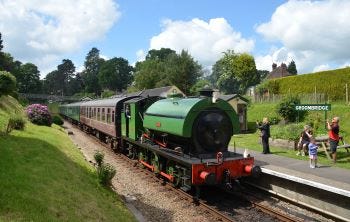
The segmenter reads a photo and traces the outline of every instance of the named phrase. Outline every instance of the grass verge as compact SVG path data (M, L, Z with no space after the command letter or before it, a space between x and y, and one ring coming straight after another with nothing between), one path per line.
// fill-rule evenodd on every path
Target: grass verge
M55 125L51 127L39 126L34 125L28 122L25 131L13 131L10 135L0 135L0 221L135 221L134 217L126 208L119 198L114 192L99 185L96 170L85 161L82 155L67 136L63 129ZM0 108L0 122L6 122L8 111L2 108Z

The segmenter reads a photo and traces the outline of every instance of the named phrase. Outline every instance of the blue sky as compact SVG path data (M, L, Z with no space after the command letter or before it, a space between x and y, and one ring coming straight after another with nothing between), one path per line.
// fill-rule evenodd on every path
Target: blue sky
M38 66L43 77L49 72L55 69L62 59L71 59L80 71L83 67L85 56L92 47L97 47L104 58L124 57L132 64L143 59L148 50L168 47L178 51L185 49L204 67L208 69L219 59L223 52L230 49L240 53L247 52L253 55L258 69L271 69L272 62L280 63L295 60L299 73L305 73L348 66L350 62L350 53L348 42L350 38L349 13L350 1L342 0L309 1L259 0L224 0L220 1L198 0L145 0L141 1L129 0L45 0L0 0L0 31L3 35L4 51L10 52L15 58L23 62L32 62Z

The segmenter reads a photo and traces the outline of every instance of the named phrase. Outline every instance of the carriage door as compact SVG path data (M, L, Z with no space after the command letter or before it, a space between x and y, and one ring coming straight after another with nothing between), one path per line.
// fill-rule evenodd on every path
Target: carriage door
M124 104L124 113L123 118L124 120L122 126L123 124L123 136L129 137L129 133L130 123L131 113L130 104Z

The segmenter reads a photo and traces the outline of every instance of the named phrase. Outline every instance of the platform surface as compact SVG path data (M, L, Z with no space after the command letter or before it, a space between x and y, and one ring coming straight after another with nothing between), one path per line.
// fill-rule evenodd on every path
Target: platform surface
M273 171L303 179L300 181L311 181L316 183L327 185L324 187L329 187L330 189L335 188L344 190L350 194L350 170L336 167L332 164L326 165L322 165L318 164L319 168L315 168L313 169L309 167L309 158L306 154L305 160L301 160L280 156L273 154L263 154L259 152L253 150L249 150L250 155L254 157L256 161L256 165L260 166L263 170L268 169L265 171ZM236 153L243 153L244 149L240 148L236 148ZM234 151L233 147L230 147L229 150Z

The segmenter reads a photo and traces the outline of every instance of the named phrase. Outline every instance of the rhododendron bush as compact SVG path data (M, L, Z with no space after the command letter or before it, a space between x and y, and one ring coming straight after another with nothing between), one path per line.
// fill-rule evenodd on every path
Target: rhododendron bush
M30 121L35 124L40 125L51 126L52 122L51 114L50 113L47 106L39 104L31 104L33 105L29 105L26 109L26 113Z

